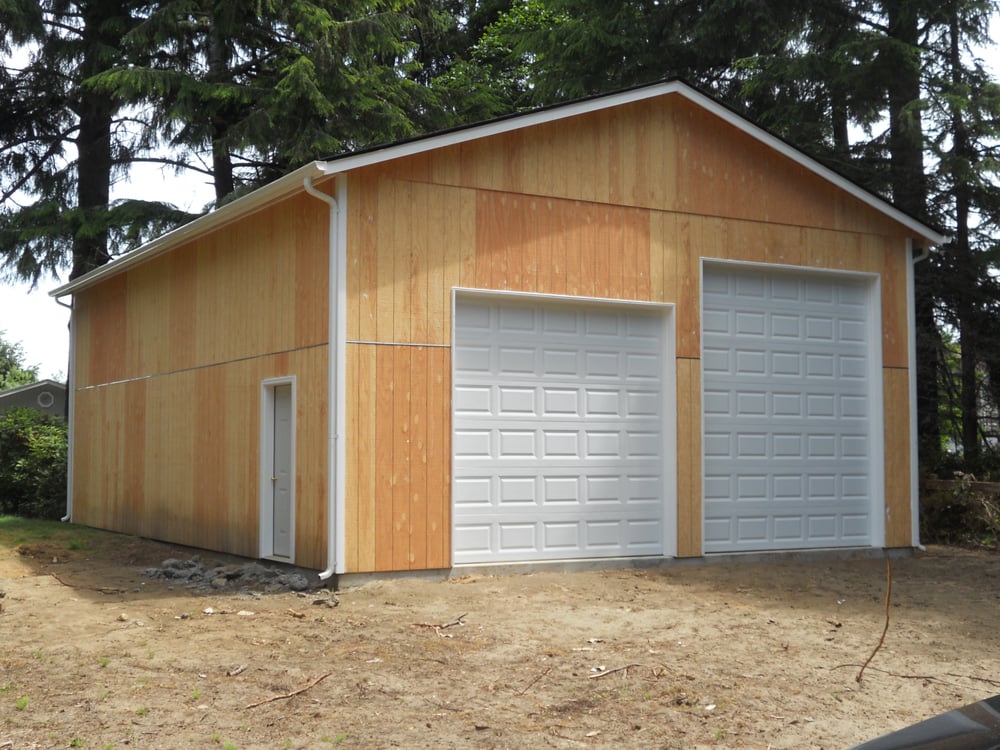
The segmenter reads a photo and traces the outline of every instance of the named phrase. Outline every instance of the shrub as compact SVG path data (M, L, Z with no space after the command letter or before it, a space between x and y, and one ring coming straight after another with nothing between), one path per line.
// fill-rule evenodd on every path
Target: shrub
M921 499L921 540L928 543L952 544L997 549L1000 545L1000 488L994 483L977 482L973 475L956 472L956 481L935 481L932 489L924 488Z
M0 513L28 517L58 519L63 513L65 506L67 474L67 425L63 420L28 409L14 407L0 415Z

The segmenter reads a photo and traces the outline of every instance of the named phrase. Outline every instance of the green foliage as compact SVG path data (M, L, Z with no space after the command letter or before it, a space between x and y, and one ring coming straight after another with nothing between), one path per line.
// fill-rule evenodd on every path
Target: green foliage
M14 408L0 415L0 513L39 518L55 519L60 517L65 507L67 467L67 429L64 420L46 415L30 409Z
M38 366L25 366L25 358L23 347L19 342L15 343L7 342L4 337L5 332L0 329L0 391L38 381Z

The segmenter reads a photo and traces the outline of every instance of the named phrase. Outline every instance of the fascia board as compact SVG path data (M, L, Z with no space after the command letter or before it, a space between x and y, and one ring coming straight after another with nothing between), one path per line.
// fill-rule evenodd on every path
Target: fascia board
M301 190L304 179L324 177L326 173L319 162L312 162L224 206L175 229L116 259L80 277L49 292L49 296L59 298L82 290L134 266L170 251L176 247L240 219L265 207L271 203Z

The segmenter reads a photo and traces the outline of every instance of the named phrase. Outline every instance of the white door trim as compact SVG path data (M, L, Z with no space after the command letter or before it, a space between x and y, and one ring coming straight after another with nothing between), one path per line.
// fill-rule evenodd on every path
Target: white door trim
M453 351L456 338L456 312L460 300L494 300L498 302L517 300L525 302L549 302L568 303L578 306L587 305L631 309L655 309L663 317L661 348L662 366L661 399L662 416L661 429L662 472L661 476L662 498L662 557L677 557L677 452L678 430L677 420L676 349L676 304L642 300L631 300L511 291L486 290L473 288L453 287L451 305L451 338ZM451 560L455 559L454 519L455 487L455 442L452 438L451 470L452 474L450 503L452 509ZM451 375L452 390L455 384L455 359L452 355ZM453 562L454 567L462 566ZM452 406L452 423L454 415Z
M290 489L291 516L290 521L292 532L290 542L290 553L288 557L278 557L274 555L273 532L273 512L274 438L275 428L274 421L275 387L286 385L291 386L291 442L290 449L293 472L296 465L296 443L297 381L295 375L283 377L271 378L261 381L260 421L259 488L259 556L264 559L273 559L289 562L295 562L295 516L296 512L295 481L293 476Z
M881 277L879 273L818 267L712 258L701 256L699 271L699 339L703 334L701 322L704 318L704 279L706 267L736 266L748 269L818 275L832 275L842 278L852 278L867 281L868 333L868 377L872 407L869 411L870 458L870 546L878 548L885 545L886 517L889 511L886 501L884 403L883 398L882 301ZM704 484L705 468L704 422L705 418L704 386L701 390L702 405L701 446L702 465L701 472ZM702 502L702 518L705 511L703 493Z

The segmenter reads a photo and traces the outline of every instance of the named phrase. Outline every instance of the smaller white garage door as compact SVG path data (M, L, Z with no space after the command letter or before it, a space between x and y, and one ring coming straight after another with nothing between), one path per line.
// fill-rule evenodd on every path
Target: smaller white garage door
M871 545L872 541L872 472L873 436L872 327L869 281L832 273L798 273L706 265L703 284L704 552L715 552Z
M663 312L658 309L527 300L520 297L499 301L495 298L460 298L456 305L453 362L453 543L455 564L662 554L664 533L663 514Z

